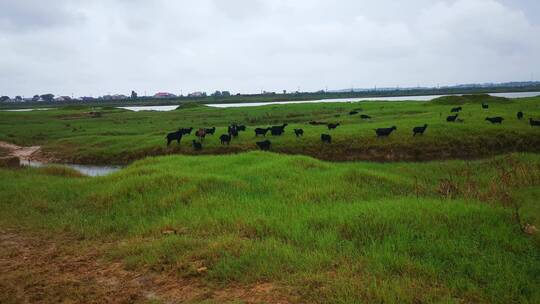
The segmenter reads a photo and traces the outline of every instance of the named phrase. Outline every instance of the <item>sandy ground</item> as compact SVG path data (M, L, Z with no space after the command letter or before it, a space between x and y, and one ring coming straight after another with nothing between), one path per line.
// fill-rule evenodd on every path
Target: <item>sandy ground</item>
M4 149L5 150L9 153L9 156L17 157L24 160L33 160L32 156L37 154L41 149L41 147L39 146L23 147L19 146L9 143L0 141L0 148Z
M114 244L85 243L69 237L48 237L25 234L10 230L0 230L0 303L155 303L226 303L230 302L253 303L289 303L291 298L283 296L272 283L262 283L249 286L229 286L221 288L211 288L203 283L202 277L186 279L176 274L151 272L139 272L126 270L121 263L109 261L103 258L103 253Z
M31 160L43 162L48 162L50 159L43 154L40 146L36 146L24 147L13 144L6 142L0 141L0 149L5 150L10 157L17 157L22 160Z

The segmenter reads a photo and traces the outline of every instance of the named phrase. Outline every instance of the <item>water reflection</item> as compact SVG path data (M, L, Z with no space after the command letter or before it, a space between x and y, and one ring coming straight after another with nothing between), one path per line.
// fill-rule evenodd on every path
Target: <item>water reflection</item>
M40 168L38 167L54 166L59 165L57 166L62 166L71 168L85 175L94 177L99 176L105 176L113 173L118 171L123 168L119 166L92 166L88 165L68 164L58 164L44 163L35 161L25 160L21 160L20 163L22 166L33 167Z

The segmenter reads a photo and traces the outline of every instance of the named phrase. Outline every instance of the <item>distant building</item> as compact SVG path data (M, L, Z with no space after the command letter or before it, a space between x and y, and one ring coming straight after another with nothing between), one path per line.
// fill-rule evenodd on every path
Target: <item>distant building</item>
M61 96L54 98L54 101L59 102L68 102L72 100L71 97L67 96Z
M177 96L171 93L164 92L160 92L158 93L157 93L152 97L157 98L173 98L177 97Z
M208 95L204 92L194 92L192 93L191 93L187 96L190 97L205 97Z
M105 95L101 98L104 100L122 100L127 99L129 98L125 95L121 94L116 94L114 95Z

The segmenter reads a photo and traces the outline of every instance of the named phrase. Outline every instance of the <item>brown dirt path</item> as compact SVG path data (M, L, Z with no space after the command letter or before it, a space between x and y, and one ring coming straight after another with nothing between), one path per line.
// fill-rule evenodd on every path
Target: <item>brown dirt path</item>
M7 154L12 157L17 157L23 160L43 160L41 156L40 157L41 147L39 146L22 147L6 142L0 141L0 149L7 151Z
M116 244L92 243L79 241L68 237L46 237L23 234L10 230L0 230L0 303L197 303L201 302L214 303L240 302L245 303L290 303L290 297L283 296L281 290L270 283L257 284L250 286L233 286L216 290L204 285L200 279L183 279L173 274L162 273L129 271L125 269L121 263L108 261L102 258L105 251Z

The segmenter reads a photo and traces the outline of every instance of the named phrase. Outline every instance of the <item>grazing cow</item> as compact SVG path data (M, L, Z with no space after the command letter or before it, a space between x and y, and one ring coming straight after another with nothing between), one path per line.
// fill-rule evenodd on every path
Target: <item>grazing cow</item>
M255 131L255 136L257 136L261 135L266 136L266 135L271 128L256 128Z
M324 144L325 143L331 144L332 140L332 139L331 135L326 134L322 134L321 136L321 140Z
M423 135L426 130L428 126L427 124L424 124L424 126L418 127L413 128L413 136L417 136L415 135L419 134Z
M198 137L200 141L204 140L205 136L206 136L206 132L205 129L201 128L202 129L197 130L195 134L196 136L197 137Z
M329 123L316 121L312 121L308 123L311 125L315 125L313 126L320 125L326 125Z
M284 130L288 125L286 122L285 124L284 124L280 126L273 126L270 128L275 129L279 128Z
M241 131L246 131L246 126L244 125L236 125L236 129L240 132Z
M181 129L181 130L184 136L185 135L191 135L192 131L193 131L193 127L189 128L185 128Z
M281 136L285 131L285 127L289 125L288 124L284 124L281 126L272 126L271 129L271 134L274 136Z
M228 134L232 137L238 137L239 133L237 128L234 124L233 126L229 126L228 129Z
M372 117L368 115L364 114L363 114L359 117L362 119L371 119Z
M485 103L482 103L482 108L485 109L489 109L489 105Z
M303 129L294 129L295 135L298 137L303 136L304 132Z
M394 126L390 128L381 128L375 129L375 131L377 135L377 137L388 137L393 131L397 130L397 127Z
M271 135L274 136L280 136L284 133L284 129L280 128L272 128L271 131Z
M266 151L270 150L271 144L272 143L268 140L264 140L266 141L256 142L256 144L262 151Z
M524 116L524 113L521 111L520 110L517 114L517 118L518 120L522 120Z
M484 120L491 122L493 124L502 124L503 120L505 119L501 117L488 117Z
M192 142L194 150L199 151L203 150L202 149L202 145L201 143L196 141L197 140L193 140Z
M348 113L350 114L348 115L356 115L360 113L357 111L352 111Z
M170 133L166 136L167 142L167 146L169 146L172 141L177 140L178 145L179 144L181 140L183 135L182 130L179 130L179 131L171 133Z
M446 120L448 122L455 122L458 117L459 114L456 114L452 116L448 116Z
M220 136L221 143L222 145L226 144L229 145L231 141L231 136L227 134L224 134Z
M330 123L327 125L328 129L328 130L332 130L338 128L336 127L340 126L340 123L334 124Z
M462 111L462 107L461 106L459 107L453 108L451 111L451 113L457 113L461 111Z
M214 128L205 129L205 133L208 135L214 135L216 130L216 127L212 127Z
M529 121L531 126L540 126L540 120L535 120L531 118L530 119Z

